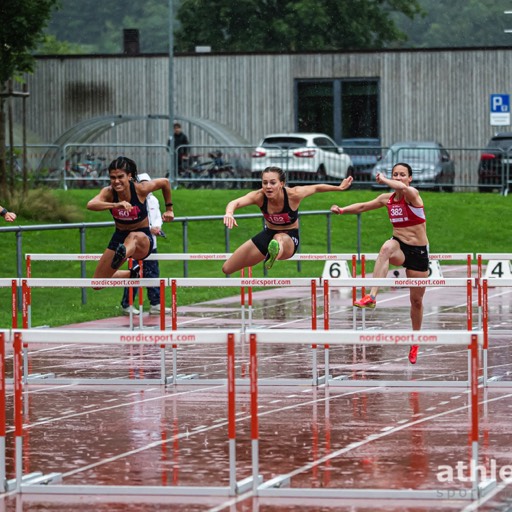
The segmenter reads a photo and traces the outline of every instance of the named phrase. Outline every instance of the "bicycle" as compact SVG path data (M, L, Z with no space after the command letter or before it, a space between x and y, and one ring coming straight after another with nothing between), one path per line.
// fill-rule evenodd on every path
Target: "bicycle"
M235 175L233 166L228 162L224 161L223 154L220 150L214 150L208 153L209 161L201 161L200 155L192 155L186 160L187 164L179 174L181 179L185 182L185 188L208 188L231 189L235 187Z

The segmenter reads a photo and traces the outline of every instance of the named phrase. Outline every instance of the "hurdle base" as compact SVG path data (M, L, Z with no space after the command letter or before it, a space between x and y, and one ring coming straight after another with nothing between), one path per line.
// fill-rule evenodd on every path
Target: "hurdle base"
M34 485L34 486L50 484L56 482L62 482L62 473L54 473L44 474L41 472L34 472L21 476L21 488L25 485ZM11 479L6 481L6 492L14 491L17 487L17 479Z
M328 375L324 375L317 377L316 382L313 380L312 385L316 385L317 386L326 384L329 380L333 378L334 377L330 374Z
M355 380L346 376L339 376L328 380L326 384L327 386L338 387L391 387L414 388L436 387L449 388L469 388L469 381L434 381L430 380L420 381L394 380L374 380L370 379L364 380Z
M511 372L507 372L505 375L495 376L489 377L487 380L487 387L508 387L512 386L512 381L510 380L502 380L511 376Z
M256 493L258 497L306 498L316 498L323 499L327 498L346 499L363 499L367 500L376 499L388 499L393 500L402 499L406 500L459 501L473 501L479 498L479 490L474 490L466 488L456 489L421 490L407 489L360 489L294 488L284 488L268 487L264 484L258 488Z
M184 496L188 497L193 496L217 496L228 497L233 495L232 491L229 487L173 486L152 486L104 485L77 485L73 484L39 485L33 485L30 483L22 484L20 492L23 494L50 495L72 495L115 496L119 495L126 496Z
M355 499L359 498L374 499L454 500L468 500L473 501L483 497L494 489L497 484L496 479L488 479L478 484L477 488L473 489L466 488L458 489L419 490L409 489L366 489L290 488L291 478L285 474L274 478L264 483L257 488L257 495L261 497L334 498L340 498Z
M52 372L50 373L41 374L41 373L30 374L26 377L25 382L29 382L34 379L48 379L55 378L55 373Z
M265 482L258 487L258 494L261 489L278 489L289 488L291 484L291 478L288 476L277 476Z
M496 488L498 482L494 479L489 479L479 483L478 488L478 493L479 497L483 497Z
M175 379L174 376L170 375L165 378L165 384L176 384L180 382L181 381L187 381L200 379L198 374L178 374Z
M163 383L160 378L151 378L145 379L124 377L122 378L83 378L61 377L52 377L35 377L30 379L25 383L30 384L48 384L71 385L159 385ZM11 384L13 383L13 379L6 379L6 383Z
M239 495L252 490L254 486L254 481L253 476L251 476L244 479L243 479L236 483L236 488L235 490L237 495ZM262 485L260 484L264 481L262 475L258 475L257 481L257 485Z

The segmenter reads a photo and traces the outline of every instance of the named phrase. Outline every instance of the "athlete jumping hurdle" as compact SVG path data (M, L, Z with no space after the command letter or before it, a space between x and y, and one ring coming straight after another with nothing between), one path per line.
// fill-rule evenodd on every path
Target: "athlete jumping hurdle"
M118 270L125 261L130 257L137 260L142 260L149 256L153 249L153 238L150 232L146 199L149 193L158 190L162 190L165 203L166 210L162 215L162 219L169 222L174 220L173 204L171 200L171 187L167 178L161 178L148 181L138 182L137 173L137 167L134 161L125 157L119 157L110 163L109 167L110 185L102 189L99 194L88 202L87 209L94 211L110 210L114 219L116 229L94 272L94 278L139 278L140 269L137 264L130 270Z
M385 193L368 202L352 204L342 208L336 205L331 206L331 211L336 214L357 214L383 207L387 207L389 218L393 226L393 236L382 245L374 267L373 276L377 278L387 277L390 264L405 267L407 277L416 278L428 277L429 264L428 251L428 240L426 232L426 220L423 202L417 189L410 186L412 179L412 169L410 165L405 163L396 163L392 169L392 179L388 179L381 173L377 174L376 181L393 189L392 193ZM410 298L411 306L410 313L413 330L421 330L423 315L423 298L425 291L425 287L410 287ZM354 302L354 306L361 308L375 308L378 288L374 286L369 294ZM412 345L409 354L409 361L414 365L417 360L418 345Z
M228 203L224 218L224 225L230 229L238 225L234 217L234 211L240 208L251 205L257 205L262 212L265 219L265 226L263 230L240 246L224 264L222 269L225 274L231 274L246 267L252 267L265 259L265 268L270 269L276 260L283 260L291 258L295 253L299 245L299 215L298 211L301 201L307 197L320 192L340 192L348 189L352 182L352 177L345 178L340 185L318 184L289 188L285 186L285 173L281 168L272 166L265 169L262 173L262 187Z

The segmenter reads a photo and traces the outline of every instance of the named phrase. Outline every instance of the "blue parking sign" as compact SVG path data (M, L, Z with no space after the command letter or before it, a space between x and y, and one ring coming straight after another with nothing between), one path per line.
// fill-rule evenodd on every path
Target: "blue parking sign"
M510 98L508 94L490 94L490 113L505 113L510 112Z
M507 94L490 94L490 122L491 126L506 126L510 125L510 96Z

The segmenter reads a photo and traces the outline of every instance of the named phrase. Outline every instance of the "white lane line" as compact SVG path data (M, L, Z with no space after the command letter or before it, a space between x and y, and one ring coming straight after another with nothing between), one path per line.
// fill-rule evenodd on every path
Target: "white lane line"
M146 403L156 401L180 398L185 395L201 393L206 391L210 391L213 389L226 387L223 385L218 386L212 386L179 392L171 394L154 397L146 398L137 401L137 404ZM34 427L62 421L82 416L91 414L91 410L79 412L64 415L62 414L57 417L51 418L48 420L42 421L40 420L26 425L26 428L29 429ZM123 403L107 407L95 405L97 407L93 412L100 412L109 411L121 408L134 406L134 401ZM14 426L6 430L13 433L14 430Z
M469 404L419 419L390 429L385 432L371 434L359 442L353 443L320 458L288 473L280 475L283 479L290 479L295 476L299 475L317 466L321 466L326 462L350 451L355 447L359 447L368 444L372 441L383 438L391 434L394 434L408 428L458 412L469 409ZM479 405L489 402L501 400L507 398L511 398L512 394L481 401Z

